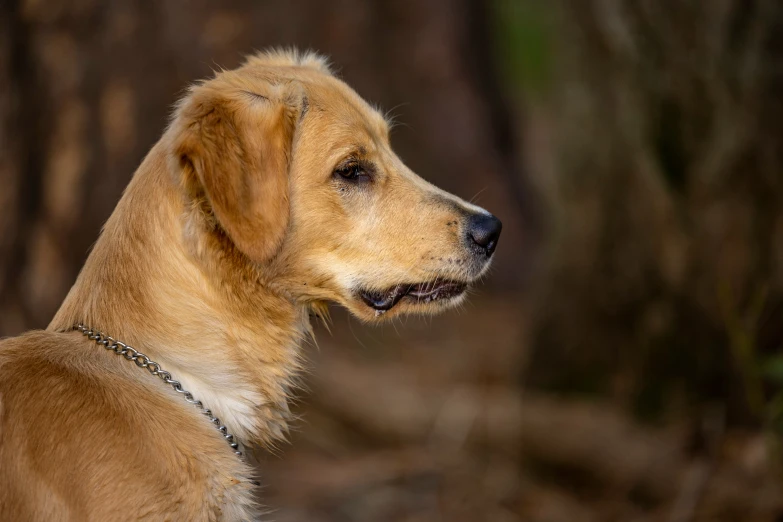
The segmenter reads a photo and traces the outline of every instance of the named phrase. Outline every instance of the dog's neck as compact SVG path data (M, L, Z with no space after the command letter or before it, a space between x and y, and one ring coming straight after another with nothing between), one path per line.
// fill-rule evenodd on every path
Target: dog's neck
M246 260L236 259L237 253L212 251L216 240L203 226L207 219L194 205L190 208L170 171L163 145L155 146L141 165L109 220L78 278L48 329L63 332L79 321L133 346L158 362L219 417L240 439L268 445L287 431L289 390L299 368L299 345L309 333L308 309L264 284ZM150 378L144 371L138 378Z

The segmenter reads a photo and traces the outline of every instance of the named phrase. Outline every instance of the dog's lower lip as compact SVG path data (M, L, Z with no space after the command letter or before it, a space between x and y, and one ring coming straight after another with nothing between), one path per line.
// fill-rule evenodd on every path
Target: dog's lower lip
M381 311L386 311L390 309L399 302L406 293L405 285L398 285L396 286L384 291L361 291L360 296L367 305L376 310Z
M452 298L462 294L467 287L467 283L447 280L436 280L428 283L408 284L400 284L381 291L374 291L362 290L359 295L366 304L377 311L387 311L394 307L400 300L406 297L410 297L416 302L422 302L426 303L443 299Z

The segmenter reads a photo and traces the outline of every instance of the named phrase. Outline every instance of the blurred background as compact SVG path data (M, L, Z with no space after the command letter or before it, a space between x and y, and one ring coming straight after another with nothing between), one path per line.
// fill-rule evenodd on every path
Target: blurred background
M282 522L380 522L783 521L783 139L783 4L776 0L392 0L190 1L4 0L0 12L0 336L46 327L142 157L162 133L172 106L188 84L220 67L233 68L253 49L294 45L329 54L340 76L368 100L389 109L399 123L391 140L404 161L425 178L492 211L505 222L494 270L461 311L369 329L335 308L330 332L317 327L318 346L306 347L312 371L297 399L298 421L290 443L259 456L270 519Z

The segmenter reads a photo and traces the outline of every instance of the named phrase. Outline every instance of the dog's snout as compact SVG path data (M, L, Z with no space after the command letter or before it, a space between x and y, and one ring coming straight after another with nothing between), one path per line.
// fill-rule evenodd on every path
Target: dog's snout
M487 256L491 256L495 249L502 229L502 225L501 221L491 214L473 214L469 219L467 230L468 240L471 245Z

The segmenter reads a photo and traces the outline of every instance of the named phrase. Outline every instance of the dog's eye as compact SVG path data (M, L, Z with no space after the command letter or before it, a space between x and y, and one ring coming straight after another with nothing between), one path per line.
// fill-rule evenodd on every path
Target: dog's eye
M346 180L355 182L358 181L366 181L370 179L369 175L361 165L354 163L339 167L335 170L335 174Z

